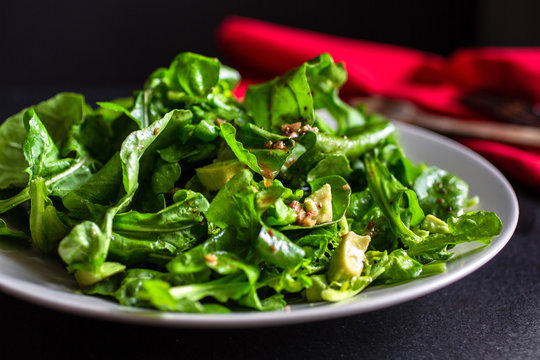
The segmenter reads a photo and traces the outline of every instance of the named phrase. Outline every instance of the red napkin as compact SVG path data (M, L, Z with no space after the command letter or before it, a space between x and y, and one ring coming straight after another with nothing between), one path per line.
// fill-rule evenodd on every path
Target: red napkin
M475 48L461 49L447 58L432 54L402 47L334 36L241 17L234 16L226 19L217 30L218 44L229 62L246 77L235 92L240 98L249 84L281 74L324 52L330 53L335 61L344 63L348 73L348 81L339 93L345 98L352 96L377 95L410 100L428 111L459 117L480 117L462 105L458 100L462 94L478 90L523 96L540 104L540 48ZM520 148L506 144L482 140L458 139L462 143L481 154L489 160L508 176L522 183L536 188L540 183L540 147Z

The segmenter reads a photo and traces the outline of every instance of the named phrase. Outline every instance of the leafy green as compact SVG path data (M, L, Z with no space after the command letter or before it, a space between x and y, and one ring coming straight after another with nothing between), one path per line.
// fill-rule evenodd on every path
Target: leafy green
M13 229L10 228L3 219L0 219L0 237L5 237L21 239L27 239L27 235L22 231Z
M314 109L325 109L337 123L337 127L335 134L339 136L343 135L347 135L350 130L364 125L366 121L364 114L357 109L352 107L343 101L339 96L339 88L347 81L347 74L342 64L336 64L329 54L325 53L307 62L306 75L313 94Z
M281 125L298 121L313 125L314 119L313 98L311 94L311 89L308 82L306 72L307 64L304 64L299 67L269 82L261 84L250 86L246 93L244 103L248 111L252 116L255 124L260 127L276 133L281 132Z
M462 214L467 205L469 190L468 185L461 179L456 176L436 167L432 166L421 172L414 182L413 188L418 198L420 205L425 212L436 216L444 220L450 216L458 216Z
M335 63L329 54L322 54L269 81L250 86L242 102L231 92L241 79L239 73L214 58L188 52L177 55L167 67L156 69L130 97L99 102L93 110L80 94L63 93L11 116L0 127L0 236L31 244L49 256L58 256L86 294L106 297L123 305L178 312L219 313L242 310L270 311L285 308L291 296L302 296L309 301L338 301L352 297L371 285L394 284L444 272L455 246L471 241L487 244L503 230L498 215L488 211L465 212L471 201L467 184L457 176L434 166L411 163L400 145L396 127L380 115L367 113L364 107L352 107L340 98L339 91L348 78L343 64Z
M33 179L30 186L31 209L29 222L32 240L36 246L46 254L55 254L60 240L69 233L69 227L62 222L56 209L47 195L47 189L42 178Z
M258 253L264 260L281 268L292 268L299 265L303 260L305 253L303 249L289 240L284 234L265 226L262 227L255 244Z
M419 225L424 218L424 214L419 204L415 193L401 184L389 171L383 164L370 154L366 154L365 161L368 176L367 179L370 190L373 197L389 222L390 227L395 236L400 239L406 247L410 246L421 241L421 237L412 231L409 226L414 226Z
M448 233L436 233L432 234L419 243L412 246L407 250L408 254L413 255L417 255L433 251L438 250L449 245L454 245L467 242L476 241L487 244L502 231L502 223L496 214L492 212L481 211L466 213L458 217L450 217L447 221L449 230Z

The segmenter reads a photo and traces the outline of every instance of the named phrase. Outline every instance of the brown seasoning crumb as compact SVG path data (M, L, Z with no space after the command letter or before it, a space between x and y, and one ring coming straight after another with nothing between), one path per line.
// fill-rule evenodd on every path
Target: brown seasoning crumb
M286 149L286 146L284 142L282 141L276 141L278 142L274 143L272 147L273 149L282 150Z
M289 124L283 124L281 127L282 132L283 136L286 136L292 139L294 139L298 137L298 132L300 129L301 125L300 121L295 123Z
M206 254L205 257L205 261L210 264L216 264L218 260L217 256L213 254Z
M314 211L309 211L307 212L305 217L302 220L300 224L300 225L305 226L313 226L316 224L316 220L315 218L318 214L318 210L312 210Z

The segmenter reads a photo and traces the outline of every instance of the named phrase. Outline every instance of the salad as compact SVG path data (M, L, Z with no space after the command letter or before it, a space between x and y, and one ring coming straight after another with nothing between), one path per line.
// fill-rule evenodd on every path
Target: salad
M381 116L347 104L338 95L347 77L344 67L325 53L267 82L250 86L241 101L231 93L240 80L239 72L212 58L188 52L179 54L167 68L158 68L131 97L89 105L81 94L62 93L9 117L0 127L0 236L23 242L62 262L85 294L108 298L123 305L179 312L223 312L253 310L265 311L285 308L290 301L339 301L354 296L369 286L394 284L443 272L456 244L475 241L487 244L501 232L502 224L495 212L469 210L478 202L462 179L432 164L412 164L400 145L398 133L393 123Z

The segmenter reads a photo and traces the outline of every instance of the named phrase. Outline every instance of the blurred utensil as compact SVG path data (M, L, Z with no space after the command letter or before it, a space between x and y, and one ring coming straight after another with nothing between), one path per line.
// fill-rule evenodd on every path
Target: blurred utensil
M364 104L368 112L372 112L379 113L389 118L413 124L444 134L457 136L478 138L502 142L518 145L535 146L540 147L540 128L531 126L494 122L481 121L470 119L461 119L431 114L420 109L414 103L404 100L376 96L356 98L350 101L353 106Z
M534 104L520 98L509 97L491 93L479 92L463 95L459 100L461 103L470 109L489 116L494 119L499 121L519 124L533 126L540 126L540 104Z

